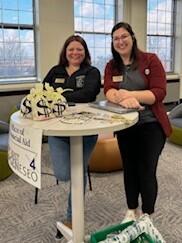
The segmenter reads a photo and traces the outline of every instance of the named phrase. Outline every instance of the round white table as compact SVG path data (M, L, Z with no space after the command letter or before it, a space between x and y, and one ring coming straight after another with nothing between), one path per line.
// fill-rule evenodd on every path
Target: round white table
M45 121L35 121L21 118L19 112L14 113L11 117L12 121L20 125L30 126L33 128L37 128L42 129L44 135L49 136L69 136L70 138L71 150L70 148L71 158L71 173L72 207L72 226L73 230L68 229L67 227L60 222L57 222L57 227L60 232L66 237L69 243L78 243L84 242L84 204L83 181L83 166L82 137L88 135L95 135L101 133L107 133L121 130L129 127L135 124L138 120L138 112L133 112L120 115L111 112L99 110L91 107L87 104L81 104L68 108L64 113L62 118L58 118Z

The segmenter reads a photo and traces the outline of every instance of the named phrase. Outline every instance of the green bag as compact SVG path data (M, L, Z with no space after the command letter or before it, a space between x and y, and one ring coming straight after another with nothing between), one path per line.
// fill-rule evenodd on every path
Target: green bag
M90 243L97 243L106 239L108 234L109 234L120 231L124 230L124 229L133 224L133 221L131 221L123 224L113 225L96 232L95 231L92 235L91 233ZM142 234L135 239L136 240L131 241L131 243L155 243L151 238L150 236L145 233L142 233Z

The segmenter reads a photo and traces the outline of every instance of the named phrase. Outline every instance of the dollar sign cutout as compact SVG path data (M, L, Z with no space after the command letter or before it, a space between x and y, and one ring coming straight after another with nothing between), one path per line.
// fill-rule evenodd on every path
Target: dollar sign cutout
M66 109L66 104L64 103L60 100L58 100L58 101L54 103L52 111L53 114L57 117L61 116L63 111Z
M29 114L30 115L32 111L31 105L31 101L29 100L25 97L25 99L23 99L20 110L21 114L25 117L29 116L27 115Z
M38 116L43 116L47 118L50 117L51 111L51 110L48 106L47 102L43 99L40 99L37 103L37 107L40 108L37 112Z

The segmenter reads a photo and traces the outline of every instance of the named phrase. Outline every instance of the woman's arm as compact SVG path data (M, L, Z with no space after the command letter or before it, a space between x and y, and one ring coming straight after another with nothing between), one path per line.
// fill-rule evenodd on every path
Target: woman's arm
M130 91L124 90L125 89L120 89L119 92L120 98L121 96L121 101L127 98L132 97L136 99L137 99L138 102L142 104L146 104L150 105L154 104L156 99L155 100L155 96L153 92L149 90Z
M159 101L159 102L163 100L166 94L166 75L163 67L162 64L158 58L155 54L150 54L149 59L149 68L150 72L148 76L147 77L148 85L148 89L146 90L140 90L130 91L123 89L119 89L118 91L111 88L112 89L107 89L106 96L109 100L116 103L120 103L124 100L130 98L135 98L139 103L151 105Z
M83 103L91 102L95 100L97 95L100 91L101 83L101 76L99 70L96 68L91 68L86 74L85 80L84 81L84 85L81 89L69 92L64 92L63 94L66 99L68 102Z
M147 98L151 99L152 98L151 94L152 93L154 96L155 98L154 104L156 102L162 102L164 99L166 95L166 73L162 64L160 60L157 56L156 54L147 53L148 57L148 66L149 74L145 76L148 82L148 90L145 90L152 92L150 93L148 92L144 93L143 94L141 90L141 96L137 98L140 99L144 99L143 101L148 103L145 104L149 104ZM140 95L140 93L135 93L136 96ZM151 101L150 99L149 102Z

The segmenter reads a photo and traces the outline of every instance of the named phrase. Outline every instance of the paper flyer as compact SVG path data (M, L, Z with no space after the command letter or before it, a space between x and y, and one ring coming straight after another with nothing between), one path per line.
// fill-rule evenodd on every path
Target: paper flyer
M40 189L41 187L41 157L42 135L42 131L41 129L33 128L28 126L22 125L17 124L12 121L10 123L9 142L8 155L8 159L9 165L15 174L16 174L24 180L34 186Z

